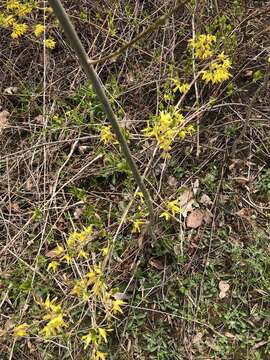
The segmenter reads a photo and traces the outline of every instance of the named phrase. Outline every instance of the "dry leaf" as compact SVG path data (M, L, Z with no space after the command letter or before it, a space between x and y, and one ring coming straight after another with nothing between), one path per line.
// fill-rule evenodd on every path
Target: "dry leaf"
M33 183L31 179L32 178L28 178L25 185L25 189L28 191L31 191L33 187Z
M193 185L193 191L194 195L196 195L199 189L199 179L196 179Z
M265 340L263 340L259 342L252 347L252 350L255 350L267 344L269 342Z
M207 194L203 194L201 197L200 202L202 205L208 206L212 205L212 201L211 199Z
M192 205L195 203L195 200L193 196L193 192L191 189L187 188L183 188L181 193L178 199L178 202L181 209L181 213L184 218L187 217L187 213L192 211L193 209Z
M200 332L198 333L194 336L193 336L192 340L192 344L199 344L201 342L203 335L204 334Z
M149 264L153 267L159 270L163 270L164 268L163 264L158 260L152 257L152 258L149 259Z
M229 292L230 287L231 286L227 283L223 281L220 281L219 284L219 291L220 289L219 298L221 299L225 298L227 295L228 290Z
M124 293L118 292L113 295L116 301L117 300L127 300L128 298L128 296Z
M18 203L11 203L10 207L12 208L10 209L17 213L20 213L21 211L20 207Z
M202 225L204 218L204 211L200 210L201 209L197 209L189 213L189 214L187 218L186 225L189 229L190 228L196 229Z
M6 110L4 110L0 112L0 135L2 131L5 128L9 125L8 119L10 115L10 113Z
M228 332L224 332L226 333L224 335L230 339L235 339L235 337L232 333Z
M12 95L16 93L18 90L18 88L16 87L11 87L13 86L9 87L4 90L4 94L8 95Z
M35 123L43 125L45 121L44 116L40 114L41 115L36 116L34 119Z
M206 209L204 212L204 219L203 219L206 224L210 224L212 221L213 215L209 209Z
M79 207L76 207L76 208L74 212L74 219L78 220L82 214L83 212L83 208Z
M178 183L177 179L173 176L169 176L168 179L168 185L172 188L174 189L177 188Z

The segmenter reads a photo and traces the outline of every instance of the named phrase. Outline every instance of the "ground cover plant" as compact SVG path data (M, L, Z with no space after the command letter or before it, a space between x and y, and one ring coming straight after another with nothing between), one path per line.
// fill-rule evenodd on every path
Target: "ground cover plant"
M148 234L149 210L143 194L138 188L108 119L95 92L83 72L55 15L46 1L7 0L0 3L0 73L1 77L0 130L1 151L0 162L0 359L96 359L270 359L269 309L270 273L269 223L270 209L269 93L270 43L269 38L270 6L268 1L219 1L209 0L177 2L171 1L62 1L105 87L107 96L120 124L122 132L150 194L155 214L154 239Z

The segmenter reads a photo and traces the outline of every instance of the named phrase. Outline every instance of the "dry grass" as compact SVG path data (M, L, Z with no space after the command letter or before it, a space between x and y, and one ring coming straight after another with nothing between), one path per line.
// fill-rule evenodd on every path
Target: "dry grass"
M130 146L141 172L145 174L158 216L168 198L173 198L180 187L194 188L199 183L196 199L200 208L208 208L212 215L210 221L196 230L187 229L183 218L168 224L160 223L156 228L157 243L153 244L142 234L132 234L130 222L139 204L137 198L132 202L135 186L123 162L120 171L116 164L123 160L116 145L100 146L98 126L106 120L93 93L85 91L85 78L59 27L52 30L57 42L56 49L49 51L26 37L15 43L11 42L6 30L0 29L0 87L1 111L8 111L10 115L7 120L0 116L0 231L1 235L0 262L0 352L3 359L89 359L89 353L82 351L83 345L81 339L87 305L78 306L78 313L64 336L44 343L36 331L29 337L15 341L10 335L15 324L39 321L38 307L35 301L38 296L44 297L50 291L71 309L77 301L69 294L68 279L78 278L82 263L52 273L46 270L49 260L45 255L59 243L64 244L72 231L95 222L94 255L109 242L115 246L106 273L107 283L126 295L125 315L112 319L113 330L107 350L111 359L268 359L269 355L269 239L269 159L270 155L268 81L269 65L265 62L270 53L269 32L269 1L244 1L237 6L233 2L205 0L198 2L194 14L190 5L184 6L165 24L117 58L96 66L123 126L130 135ZM175 143L169 160L163 160L153 142L146 140L141 131L150 115L158 113L166 82L177 73L186 75L189 63L185 50L193 32L203 32L225 13L236 40L236 47L229 41L227 45L233 59L233 78L226 84L214 89L196 82L197 89L187 95L184 107L185 116L199 124L199 135ZM70 1L64 2L91 58L96 59L113 52L136 36L175 4L171 1L90 2L81 0L78 4ZM218 297L218 284L220 280L228 281L231 290L223 303ZM203 205L199 200L204 193L213 200L210 206ZM266 80L252 81L254 72L260 70ZM71 118L67 115L68 107L78 115ZM17 87L16 93L6 93L8 87ZM213 104L205 107L211 97L216 99ZM33 22L42 18L42 14L36 14ZM236 89L228 95L232 82ZM124 221L120 219L128 208Z

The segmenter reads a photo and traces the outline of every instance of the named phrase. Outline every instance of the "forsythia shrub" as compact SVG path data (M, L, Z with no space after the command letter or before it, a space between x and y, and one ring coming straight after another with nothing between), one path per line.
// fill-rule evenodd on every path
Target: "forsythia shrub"
M43 15L43 11L42 7L39 7L39 1L32 1L8 0L3 2L3 6L4 10L0 14L0 27L10 30L10 35L13 40L16 40L26 35L30 38L32 34L36 38L40 37L44 34L46 29L43 23L39 23L32 25L31 16L34 10L42 10L42 17ZM47 48L52 49L56 46L56 41L51 37L44 40L44 44ZM45 13L51 12L51 8L45 8Z

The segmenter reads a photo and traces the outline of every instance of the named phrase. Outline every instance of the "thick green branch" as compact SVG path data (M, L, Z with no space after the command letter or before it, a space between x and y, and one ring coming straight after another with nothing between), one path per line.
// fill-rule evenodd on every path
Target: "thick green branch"
M151 198L143 182L139 172L130 152L129 148L118 124L117 119L112 109L105 93L104 88L97 74L94 69L88 56L63 6L60 0L48 0L53 9L60 23L64 30L66 36L79 59L80 63L88 78L91 81L93 88L102 104L106 115L111 123L113 129L122 149L124 155L128 163L137 184L144 196L147 207L148 207L150 219L150 225L154 225L154 213Z

